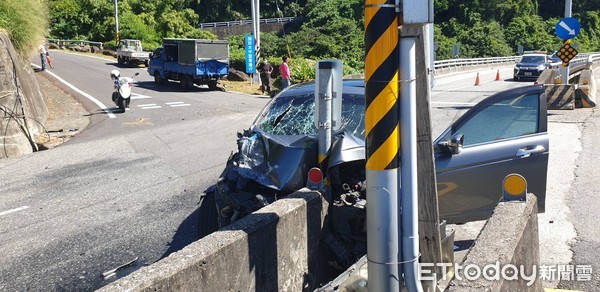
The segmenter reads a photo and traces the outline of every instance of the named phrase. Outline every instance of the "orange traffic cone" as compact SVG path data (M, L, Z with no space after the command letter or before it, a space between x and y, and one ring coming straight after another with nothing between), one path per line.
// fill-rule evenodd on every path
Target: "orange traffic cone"
M498 68L495 80L498 81L500 80L500 75L499 70Z
M475 79L475 84L473 85L477 85L476 86L480 84L479 73L477 73L476 80Z

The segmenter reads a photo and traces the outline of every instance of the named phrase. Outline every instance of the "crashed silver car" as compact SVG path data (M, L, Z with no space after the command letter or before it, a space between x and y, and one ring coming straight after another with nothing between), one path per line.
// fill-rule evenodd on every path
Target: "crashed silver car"
M528 181L528 191L537 195L539 211L543 212L545 204L546 178L549 148L547 125L546 100L543 85L534 85L504 91L488 97L473 107L457 120L434 141L434 145L440 216L450 223L460 223L488 218L501 198L501 185L505 175L519 173ZM317 129L314 122L315 108L315 83L305 83L290 88L280 93L264 108L250 128L238 134L238 150L229 159L226 167L216 184L206 190L200 207L199 234L202 237L272 202L306 186L309 170L317 165ZM344 80L343 85L342 108L342 127L334 134L332 146L323 171L329 182L328 197L332 200L330 213L332 220L333 231L325 240L340 266L347 266L366 252L366 201L364 123L365 101L363 80Z

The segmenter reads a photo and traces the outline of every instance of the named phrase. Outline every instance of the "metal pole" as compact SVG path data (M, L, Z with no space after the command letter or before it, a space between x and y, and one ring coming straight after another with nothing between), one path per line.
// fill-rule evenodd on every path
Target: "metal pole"
M119 39L119 29L118 12L118 0L114 0L115 10L115 14L116 32L116 43L118 43Z
M367 249L369 284L369 291L400 291L402 279L398 263L400 259L399 247L398 202L398 190L399 144L400 140L398 110L398 21L397 3L393 0L388 0L384 3L377 0L365 0L365 88L366 104L365 121L366 139L365 143L367 160L366 165L367 196L369 201L367 205Z
M416 41L414 37L403 37L400 41L400 64L400 74L401 78L400 83L400 140L402 161L401 166L401 193L402 213L401 217L402 235L402 259L407 290L411 292L423 291L419 279L419 268L418 264L419 250L418 218L417 175L417 147L416 92Z
M560 69L561 75L561 83L564 84L568 84L569 82L568 77L569 79L569 66L563 67L561 65L561 71ZM572 13L572 0L565 0L565 17L571 17Z
M251 0L252 30L254 38L255 54L255 64L258 64L260 61L260 27L259 4L259 0ZM259 84L261 84L260 78L260 74L255 74Z
M333 76L331 73L331 63L323 62L317 63L316 82L316 90L315 94L318 118L317 124L318 132L318 164L323 172L327 169L322 165L329 152L332 139L332 100Z

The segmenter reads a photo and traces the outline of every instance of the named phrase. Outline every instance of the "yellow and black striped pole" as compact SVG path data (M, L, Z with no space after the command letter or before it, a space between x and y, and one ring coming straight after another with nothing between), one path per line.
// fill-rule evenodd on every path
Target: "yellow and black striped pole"
M367 205L367 247L369 282L369 291L399 291L401 286L401 274L398 267L400 259L399 245L398 210L398 170L400 163L399 153L400 145L398 85L399 73L399 40L398 36L399 14L394 0L365 0L365 84L366 106L365 120L366 136L366 171L368 204Z

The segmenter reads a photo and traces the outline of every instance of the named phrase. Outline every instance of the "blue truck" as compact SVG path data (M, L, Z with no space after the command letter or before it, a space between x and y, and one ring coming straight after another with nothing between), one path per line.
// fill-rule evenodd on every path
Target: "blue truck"
M189 39L171 38L164 38L162 46L156 49L152 54L148 69L148 73L153 76L156 84L164 84L170 80L179 81L180 86L183 90L187 90L193 87L193 84L200 85L206 85L212 90L218 89L218 85L219 80L227 76L229 72L229 42L224 40Z

